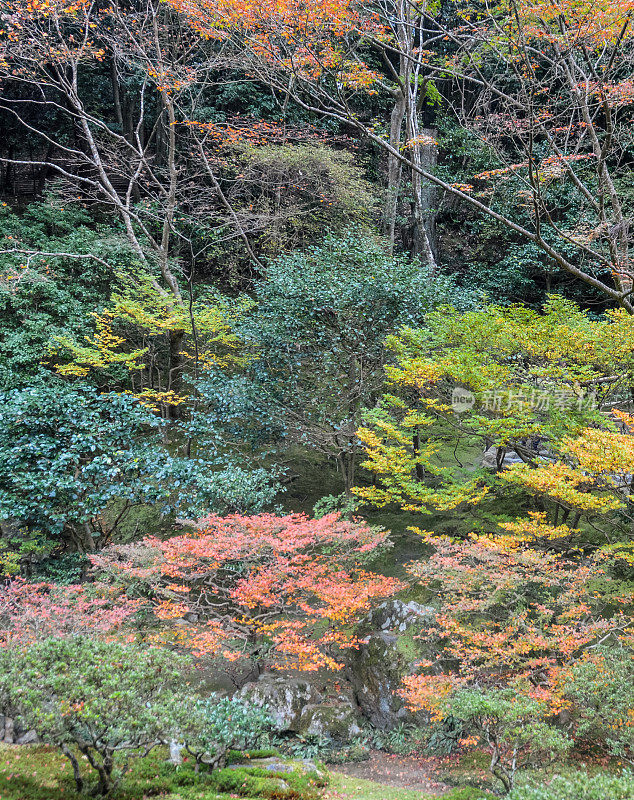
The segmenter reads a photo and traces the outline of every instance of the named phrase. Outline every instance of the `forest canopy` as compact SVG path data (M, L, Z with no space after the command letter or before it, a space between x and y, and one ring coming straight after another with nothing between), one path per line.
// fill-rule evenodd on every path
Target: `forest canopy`
M16 800L86 794L123 798L283 797L292 800L334 799L343 779L318 764L367 760L366 777L380 778L381 751L401 756L422 792L438 787L449 800L564 800L634 798L633 636L634 316L633 225L634 1L583 0L300 0L2 0L0 15L0 740L32 745L14 757L20 788L0 765L0 796ZM403 798L397 783L384 777L365 797Z

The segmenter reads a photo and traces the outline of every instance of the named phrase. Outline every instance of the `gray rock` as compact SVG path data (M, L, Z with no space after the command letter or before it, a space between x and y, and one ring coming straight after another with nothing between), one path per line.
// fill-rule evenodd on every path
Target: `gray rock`
M498 470L498 455L500 460L500 467L504 469L516 464L520 464L524 463L523 459L513 450L505 450L492 445L485 452L481 461L481 466L486 469Z
M256 681L246 685L238 692L237 696L261 707L265 707L273 718L276 730L280 732L316 735L344 744L362 733L360 712L353 698L353 692L342 690L336 698L328 698L308 679L280 675L264 674Z
M434 607L424 606L414 601L404 602L397 599L392 599L381 604L374 609L370 611L362 623L363 628L373 631L391 631L398 630L403 633L410 625L423 623L427 620L432 621L436 613Z
M30 730L20 736L16 739L15 743L19 745L24 745L37 743L39 740L38 736L35 730Z
M309 705L305 707L300 720L300 732L302 733L321 736L329 740L345 743L361 735L363 730L359 723L360 719L359 709L354 706L347 704L336 705L332 704L322 704L318 705Z
M521 456L513 449L498 448L497 446L491 446L485 452L481 459L480 464L483 468L497 471L498 467L498 454L501 469L507 469L513 465L525 463ZM524 445L537 461L552 461L554 457L553 453L533 442L529 444Z
M300 759L297 763L301 764L306 772L311 773L315 773L321 776L324 776L328 774L328 771L324 768L319 766L311 759Z
M0 741L9 744L13 743L14 739L14 722L12 718L4 716L0 716Z
M234 770L246 767L254 767L275 773L295 773L315 775L320 778L326 777L328 773L326 769L317 765L312 759L302 759L282 760L276 757L269 757L267 758L261 758L247 759L239 763L231 764L226 768Z
M267 709L274 721L274 727L280 732L287 731L298 732L301 728L300 720L305 707L309 705L318 704L324 699L322 694L307 680L286 677L279 675L264 674L256 681L247 684L238 692L236 696L253 704Z
M169 762L175 765L183 764L182 750L184 749L184 745L172 740L169 744Z
M435 609L413 602L405 603L399 600L389 600L369 613L360 630L374 629L359 648L351 652L346 665L346 676L352 685L356 702L363 714L373 725L382 730L392 729L402 722L425 722L424 715L410 713L400 695L403 677L417 672L417 663L424 658L433 658L440 648L432 636L420 639L416 638L434 621Z
M291 773L297 770L295 768L291 763L281 761L276 758L264 758L260 759L249 759L248 761L229 765L228 769L238 769L246 767L257 767L257 768L272 772Z

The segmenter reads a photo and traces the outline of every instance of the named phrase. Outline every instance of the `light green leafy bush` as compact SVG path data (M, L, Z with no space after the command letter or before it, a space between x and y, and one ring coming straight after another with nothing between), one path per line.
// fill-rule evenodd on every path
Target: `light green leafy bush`
M573 667L565 687L566 698L573 703L573 712L576 718L575 738L583 739L605 751L609 755L634 764L634 720L632 716L634 705L634 656L628 648L604 647L585 654L584 658Z
M618 775L613 775L606 773L600 773L591 776L584 772L580 772L573 776L557 776L543 785L526 785L518 786L506 796L505 800L632 800L634 796L634 774L628 771Z
M92 794L103 796L112 793L128 770L131 759L142 756L158 744L169 725L168 720L175 689L183 684L183 671L189 662L185 657L160 649L95 640L84 636L65 639L47 639L31 645L28 650L8 649L0 650L0 711L12 717L19 717L23 727L35 730L41 741L59 748L71 763L77 791L82 792L85 786L78 757L82 755L98 777Z
M536 762L551 759L566 752L572 743L565 735L545 721L549 713L545 704L523 694L515 687L493 689L470 688L459 691L451 697L448 709L452 715L462 722L466 730L473 733L491 755L489 770L494 777L498 779L507 793L513 788L517 770Z
M220 698L213 695L201 700L196 700L181 709L184 713L182 728L186 741L186 749L195 757L197 766L204 763L210 769L221 768L225 766L230 751L251 749L261 745L272 728L273 722L266 710L235 698Z

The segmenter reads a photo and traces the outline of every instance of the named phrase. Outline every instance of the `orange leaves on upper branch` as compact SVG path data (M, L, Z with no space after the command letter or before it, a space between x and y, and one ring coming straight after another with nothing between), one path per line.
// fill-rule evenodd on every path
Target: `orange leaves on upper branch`
M179 628L178 641L202 655L222 655L233 657L241 650L251 651L253 641L268 641L272 666L311 669L339 666L331 652L357 644L351 628L375 599L391 595L401 586L396 580L365 571L362 563L386 541L386 534L361 523L344 520L336 513L314 521L302 515L277 516L265 514L253 517L209 517L200 521L198 531L164 540L149 538L140 545L110 548L92 559L93 563L119 583L144 583L150 587L155 614L164 621L195 613L202 623L184 632Z
M377 76L366 64L351 53L347 40L350 35L361 37L380 28L373 14L362 13L362 5L354 0L311 0L307 2L292 0L173 0L167 0L174 9L185 16L191 26L203 37L211 39L230 39L236 36L243 54L249 53L262 63L309 80L316 80L326 73L336 74L338 83L353 88L370 88Z
M31 0L6 0L2 5L2 15L0 19L0 71L18 76L29 70L29 62L37 69L52 64L61 64L89 60L102 60L105 52L93 36L96 23L91 19L92 4L86 0L44 0L38 3Z
M547 181L561 177L565 171L565 164L590 159L595 155L591 153L586 154L570 155L556 155L547 157L540 162L533 165L539 176L540 180ZM498 177L508 177L517 172L527 169L531 164L527 161L510 165L506 167L486 171L472 176L476 180L487 180Z
M634 12L634 2L630 0L621 0L615 2L588 0L537 0L537 2L525 1L517 4L518 16L528 34L537 39L545 40L557 44L581 48L600 48L617 44L624 36L631 37L633 32L628 31L628 24Z

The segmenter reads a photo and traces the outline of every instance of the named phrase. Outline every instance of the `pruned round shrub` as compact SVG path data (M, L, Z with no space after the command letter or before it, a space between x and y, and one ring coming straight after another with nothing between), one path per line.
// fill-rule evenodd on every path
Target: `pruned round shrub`
M137 645L101 641L82 636L62 639L47 639L33 644L27 649L8 648L0 651L0 710L7 715L20 718L22 726L36 731L42 742L58 747L71 762L77 791L84 790L85 780L81 773L78 755L83 756L98 778L93 794L106 795L115 789L128 768L131 759L145 754L160 741L169 725L169 716L175 688L182 685L184 668L188 660L169 651Z
M259 746L272 728L273 722L266 710L236 698L221 698L214 695L207 698L195 701L184 708L186 719L182 719L182 731L186 741L185 747L196 759L196 765L205 764L211 769L221 768L225 766L230 751L245 750Z

